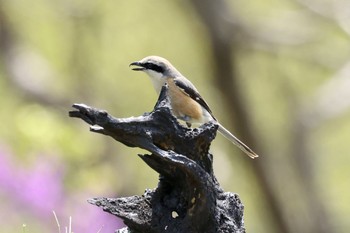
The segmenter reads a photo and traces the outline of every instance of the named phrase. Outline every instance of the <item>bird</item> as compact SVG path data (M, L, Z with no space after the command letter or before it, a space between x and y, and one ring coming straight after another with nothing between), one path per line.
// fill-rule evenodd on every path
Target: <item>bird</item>
M187 126L191 127L192 123L202 124L211 121L215 121L218 125L218 131L247 155L253 159L259 157L256 153L218 122L207 103L202 97L194 85L184 76L166 59L158 56L148 56L138 61L133 62L128 66L132 66L134 71L143 71L149 76L156 91L159 94L163 86L166 84L168 85L168 95L170 102L172 113L175 117L186 122Z

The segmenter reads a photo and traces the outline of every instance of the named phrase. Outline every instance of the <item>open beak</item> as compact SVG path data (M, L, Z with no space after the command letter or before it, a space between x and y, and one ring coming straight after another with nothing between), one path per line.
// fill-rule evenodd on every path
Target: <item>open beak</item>
M129 67L132 66L138 66L133 68L132 69L132 70L137 71L142 71L146 69L144 68L142 63L137 61L136 62L132 62L129 66Z

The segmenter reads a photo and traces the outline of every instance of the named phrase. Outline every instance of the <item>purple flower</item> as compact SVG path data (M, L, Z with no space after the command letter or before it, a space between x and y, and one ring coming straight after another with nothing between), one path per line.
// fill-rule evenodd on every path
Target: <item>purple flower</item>
M56 211L61 228L64 233L64 227L69 225L69 216L72 216L72 231L78 233L96 233L101 229L100 233L104 233L113 232L117 229L123 227L122 221L114 216L106 213L101 209L87 203L86 199L87 194L82 190L74 190L78 193L66 193L63 184L64 172L63 170L64 164L53 156L38 156L35 162L31 163L32 166L25 167L16 162L14 158L6 151L0 148L0 198L4 198L7 204L4 208L8 207L8 209L2 209L2 213L14 213L7 215L23 215L22 222L16 223L10 223L20 227L25 221L30 229L30 225L39 225L43 227L43 232L48 230L52 231L57 231L57 226L52 211ZM30 217L29 223L24 219ZM6 224L0 222L1 225Z

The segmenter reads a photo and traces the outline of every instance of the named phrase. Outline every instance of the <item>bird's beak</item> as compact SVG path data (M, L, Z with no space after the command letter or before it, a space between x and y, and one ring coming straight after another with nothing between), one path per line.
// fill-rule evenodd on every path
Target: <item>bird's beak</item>
M129 66L129 67L132 66L138 66L133 68L132 69L132 70L137 71L142 71L146 69L144 68L142 63L138 61L134 62L132 62Z

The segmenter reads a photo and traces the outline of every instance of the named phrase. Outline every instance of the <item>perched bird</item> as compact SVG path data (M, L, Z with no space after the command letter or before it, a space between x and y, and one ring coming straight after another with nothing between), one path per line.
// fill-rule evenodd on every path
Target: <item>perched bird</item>
M193 123L205 123L214 120L219 126L218 131L225 137L238 147L251 158L255 158L259 156L218 122L214 116L208 105L191 82L187 79L167 60L158 56L148 56L139 61L133 62L129 66L136 66L131 70L138 71L144 71L150 78L157 93L159 94L163 85L168 84L168 93L172 109L172 113L178 118L186 122L189 127Z

